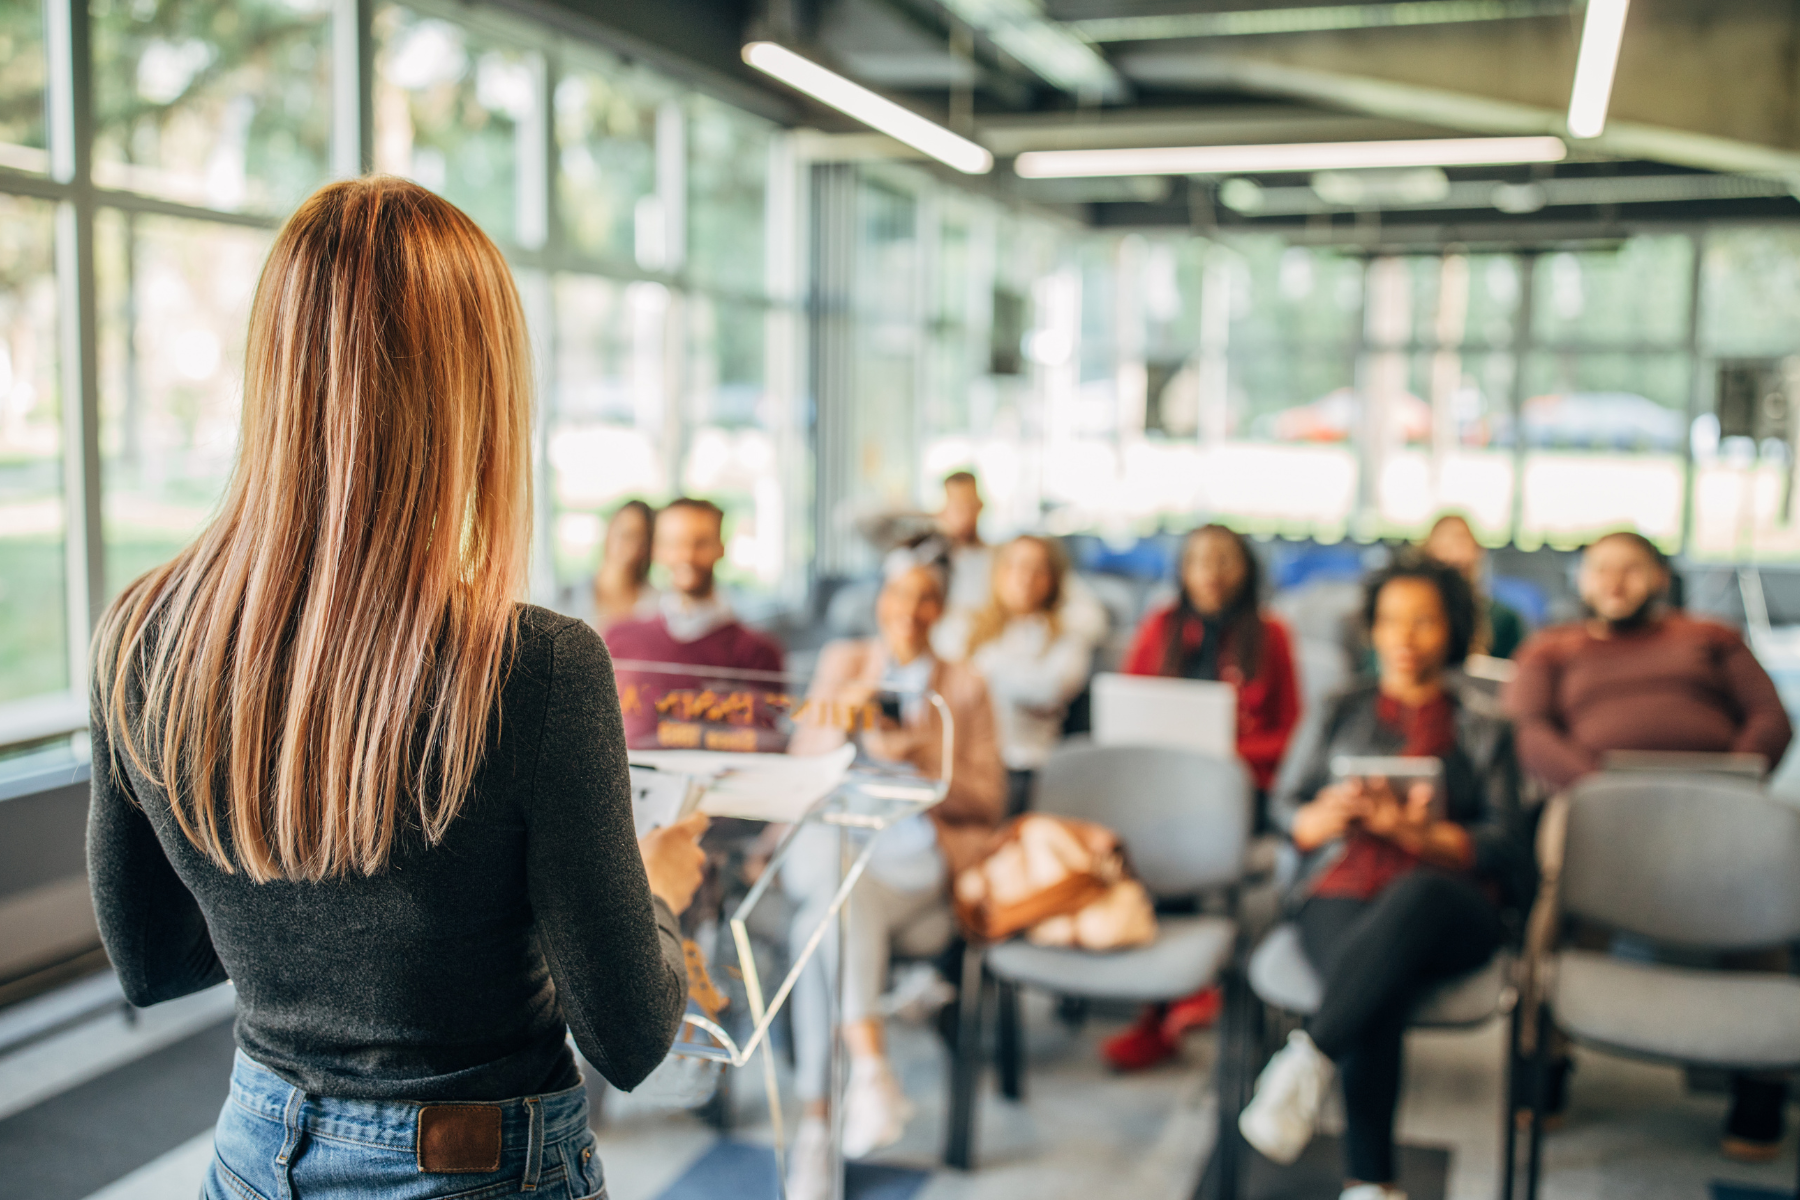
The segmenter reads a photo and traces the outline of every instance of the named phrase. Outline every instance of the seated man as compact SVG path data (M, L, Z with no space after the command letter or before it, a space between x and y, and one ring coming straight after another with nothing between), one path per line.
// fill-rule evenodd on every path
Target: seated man
M654 523L653 560L666 572L668 587L661 593L657 615L613 624L603 635L613 659L780 673L783 665L782 648L772 639L741 624L716 585L714 571L725 550L722 534L723 511L709 501L683 497L670 502L658 515ZM745 745L703 745L698 724L681 719L681 713L659 712L654 699L683 688L712 686L703 675L654 674L623 667L618 670L627 741L632 747L667 746L687 748L730 749L758 748Z
M885 712L862 736L863 753L879 761L909 764L923 776L938 777L941 768L942 722L924 695L927 688L942 697L950 711L954 734L953 771L948 796L926 816L913 817L881 833L874 856L845 908L847 955L841 1032L851 1061L843 1124L843 1152L854 1159L899 1139L911 1110L886 1059L883 1023L876 1006L885 986L892 940L936 921L936 947L913 946L915 953L944 948L952 931L948 889L955 872L974 861L1004 812L1006 789L992 704L981 676L967 665L939 662L930 651L929 633L945 608L946 579L940 564L919 561L903 549L890 556L877 607L878 639L833 642L823 652L808 698L827 710L862 712L879 696L898 697L898 720ZM827 981L833 974L835 940L828 937L792 995L797 1089L806 1109L790 1155L787 1195L793 1200L819 1200L830 1195L827 1078L830 1037ZM839 881L839 836L834 829L811 824L803 829L783 868L783 887L799 906L792 933L796 955L821 920ZM802 723L791 740L791 753L821 753L843 743L847 733L839 727Z
M1544 630L1528 640L1517 655L1518 673L1502 696L1516 724L1519 756L1525 769L1549 788L1560 789L1601 766L1606 751L1625 750L1755 753L1774 769L1792 738L1791 724L1773 683L1739 635L1724 625L1669 610L1663 601L1672 577L1661 551L1639 534L1620 531L1597 540L1583 554L1579 577L1580 593L1591 614L1588 620ZM1731 1156L1759 1162L1775 1155L1781 1135L1786 1086L1778 1080L1738 1075L1724 1145ZM1551 1109L1560 1108L1567 1058L1559 1060L1551 1089Z
M1773 683L1739 635L1724 625L1667 609L1663 601L1672 577L1661 551L1639 534L1620 531L1597 540L1583 554L1579 576L1580 595L1592 614L1588 620L1543 630L1529 640L1517 655L1518 673L1504 693L1506 707L1516 723L1520 759L1527 771L1551 787L1560 789L1599 767L1606 751L1623 750L1746 752L1762 755L1772 771L1792 739L1791 725Z

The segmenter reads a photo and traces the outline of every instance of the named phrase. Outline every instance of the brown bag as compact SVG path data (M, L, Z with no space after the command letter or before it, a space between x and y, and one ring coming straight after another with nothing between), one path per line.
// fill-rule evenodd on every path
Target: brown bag
M1118 836L1097 823L1030 813L1011 822L998 833L979 861L958 874L954 889L956 913L965 931L981 941L1000 941L1026 930L1035 943L1106 950L1153 941L1156 926L1149 898L1142 886L1127 877Z

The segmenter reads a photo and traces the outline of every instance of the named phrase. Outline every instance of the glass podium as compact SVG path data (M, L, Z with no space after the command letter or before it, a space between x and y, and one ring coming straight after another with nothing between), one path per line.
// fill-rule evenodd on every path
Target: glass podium
M614 664L634 770L689 773L698 793L698 808L721 822L743 822L760 833L772 825L786 829L742 897L725 912L700 913L698 925L726 918L751 1022L736 1035L692 1001L670 1055L696 1070L745 1068L760 1049L780 1190L785 1195L785 1139L770 1028L827 937L837 937L837 978L832 981L830 1083L833 1177L841 1194L843 1052L838 1030L845 957L844 926L837 918L874 854L880 833L941 803L949 788L955 745L954 723L946 702L928 687L908 687L896 678L851 681L827 692L796 675L617 659ZM752 940L751 923L807 825L836 831L839 881L821 920L809 929L779 979L764 978ZM821 767L798 778L796 756ZM826 755L835 755L842 768L832 773L822 767Z

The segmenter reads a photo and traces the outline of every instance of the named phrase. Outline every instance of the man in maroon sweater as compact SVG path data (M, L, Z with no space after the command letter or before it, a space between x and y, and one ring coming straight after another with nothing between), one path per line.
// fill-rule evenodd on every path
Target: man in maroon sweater
M1583 556L1579 579L1581 595L1593 615L1588 620L1544 630L1528 640L1517 656L1518 674L1505 693L1507 709L1516 723L1518 755L1526 770L1555 789L1599 767L1602 754L1615 750L1745 752L1761 754L1773 771L1792 737L1790 722L1772 682L1739 635L1724 625L1667 610L1663 602L1671 577L1659 550L1635 533L1616 533L1596 541Z
M722 510L709 501L682 497L671 502L657 515L652 557L667 573L669 586L661 595L661 610L656 616L612 625L603 636L615 660L774 673L783 669L783 649L772 639L741 624L715 585L714 569L724 554ZM642 671L621 664L618 671L627 742L634 747L672 746L719 749L752 749L752 730L771 724L763 705L754 702L740 713L722 684L739 681L743 696L780 691L779 681ZM710 707L722 710L719 722L690 710L707 691L720 693ZM726 728L702 729L720 723L742 727L742 741Z
M1516 655L1517 673L1503 697L1516 726L1517 754L1526 771L1557 790L1599 767L1606 751L1625 750L1755 753L1773 770L1792 739L1791 723L1770 678L1734 629L1667 609L1663 601L1671 576L1660 550L1638 534L1621 532L1599 539L1584 552L1579 575L1580 594L1592 614L1588 620L1544 630L1529 639ZM1736 1075L1723 1149L1733 1157L1761 1161L1774 1156L1780 1141L1786 1087L1779 1080ZM1737 965L1782 967L1748 960Z

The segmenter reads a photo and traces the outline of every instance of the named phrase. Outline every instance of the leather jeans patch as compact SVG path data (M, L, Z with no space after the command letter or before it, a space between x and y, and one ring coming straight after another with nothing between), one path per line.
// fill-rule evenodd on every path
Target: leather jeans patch
M502 1148L502 1110L494 1105L434 1105L420 1108L417 1121L416 1153L419 1170L429 1173L490 1173L499 1170Z

